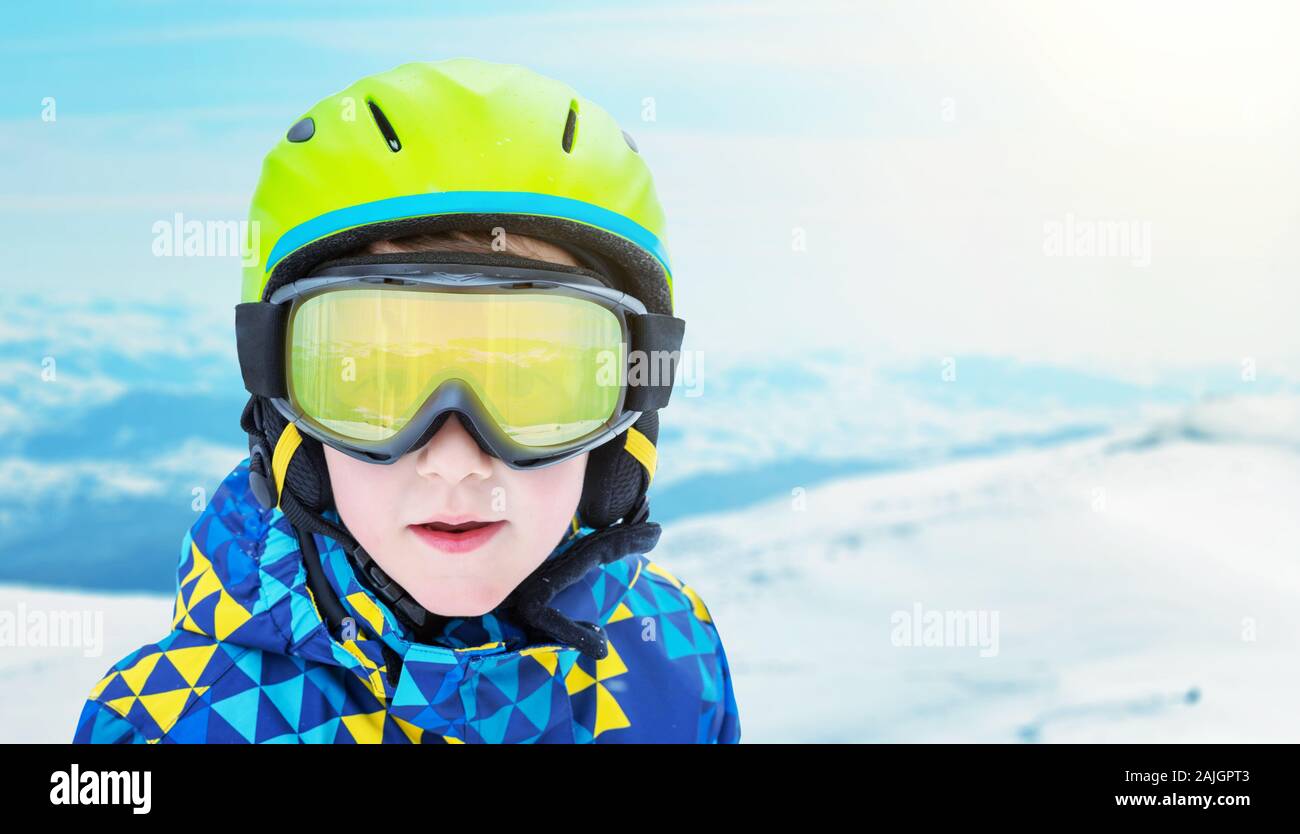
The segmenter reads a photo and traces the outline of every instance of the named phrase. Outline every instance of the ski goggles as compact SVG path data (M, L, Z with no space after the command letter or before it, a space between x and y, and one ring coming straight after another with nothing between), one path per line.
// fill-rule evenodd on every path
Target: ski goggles
M516 470L551 465L593 448L622 433L644 413L667 405L684 330L683 320L649 312L639 300L606 285L586 270L551 265L537 268L473 262L469 255L456 262L351 263L324 267L276 290L267 301L237 305L236 323L241 369L247 390L267 400L302 433L355 458L386 464L427 443L448 415L456 413L482 448Z

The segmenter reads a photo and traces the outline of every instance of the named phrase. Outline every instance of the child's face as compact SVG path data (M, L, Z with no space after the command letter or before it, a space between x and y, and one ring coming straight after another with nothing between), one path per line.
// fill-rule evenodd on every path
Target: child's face
M454 414L425 446L386 466L359 461L326 446L325 455L338 511L347 528L381 568L427 610L446 616L479 616L492 610L545 559L564 535L580 499L588 453L538 470L515 470L481 450ZM471 521L494 522L479 533L454 535L426 532L422 523Z
M366 463L324 447L337 510L349 530L382 569L426 609L442 616L479 616L492 610L546 558L563 537L580 501L588 453L536 470L515 470L481 450L455 415L450 416L428 444L388 465ZM512 253L560 264L578 265L568 252L546 241L513 234L507 240ZM434 521L453 523L465 521L493 522L493 530L458 535L425 531L419 525ZM376 241L367 250L375 254L448 248L443 244L417 243L412 249L393 241Z

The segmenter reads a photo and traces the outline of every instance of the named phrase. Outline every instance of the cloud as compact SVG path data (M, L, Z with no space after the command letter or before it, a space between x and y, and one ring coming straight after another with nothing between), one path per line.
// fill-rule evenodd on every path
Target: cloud
M79 501L106 502L173 495L188 503L191 490L217 482L247 455L247 449L214 443L202 438L192 438L180 446L123 460L95 460L51 461L17 457L0 458L0 500L8 509L63 505Z

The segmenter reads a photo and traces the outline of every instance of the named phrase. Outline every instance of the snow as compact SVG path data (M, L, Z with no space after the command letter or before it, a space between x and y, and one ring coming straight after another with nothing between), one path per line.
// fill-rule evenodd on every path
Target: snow
M795 496L720 517L691 519L666 530L655 556L702 595L717 623L731 662L745 741L1300 741L1300 713L1294 706L1300 683L1300 461L1292 433L1278 432L1279 420L1260 421L1263 433L1250 431L1257 403L1242 403L1234 421L1216 404L1211 415L1189 414L1187 426L1226 421L1229 430L1191 442L1162 426L1141 436L1085 442L1053 450L954 463L918 471L841 481ZM891 640L893 612L910 612L918 602L926 611L997 612L997 656L983 658L977 645L901 646Z
M924 468L839 480L734 512L690 518L669 526L652 557L701 594L718 625L734 675L744 741L991 741L995 742L1154 741L1300 741L1300 609L1300 404L1285 397L1208 402L1174 420L1047 449L1015 451ZM114 661L164 634L171 619L171 597L72 593L0 586L0 612L51 610L102 613L102 652L88 658L85 648L6 647L0 654L0 741L67 741L87 691ZM979 645L949 637L945 646L899 644L896 622L919 607L924 613L980 612L997 625L996 640Z
M0 616L20 627L16 631L4 630L0 653L0 743L67 743L72 739L80 711L90 690L118 660L144 645L161 639L171 624L173 598L169 596L141 595L119 595L58 591L10 585L0 587ZM56 614L77 625L75 631L62 631L62 641L41 640L42 645L31 645L40 633L32 631L30 623L50 620Z

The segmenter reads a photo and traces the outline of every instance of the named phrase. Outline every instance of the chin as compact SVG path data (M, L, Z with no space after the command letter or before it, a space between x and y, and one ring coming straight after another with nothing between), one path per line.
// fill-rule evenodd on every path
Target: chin
M427 610L444 617L478 617L489 613L503 601L509 593L508 589L503 592L494 587L477 586L461 588L448 594L448 588L441 588L439 593L415 596L417 602Z

